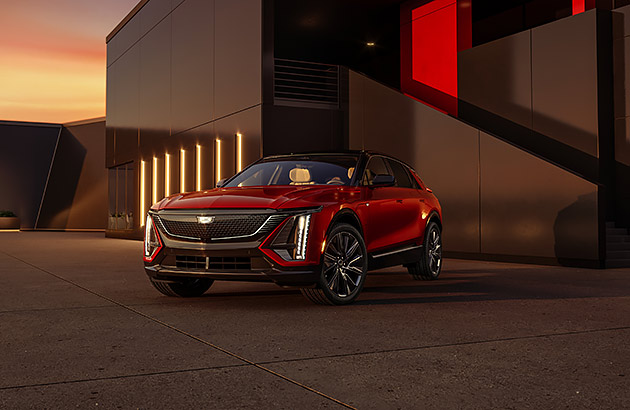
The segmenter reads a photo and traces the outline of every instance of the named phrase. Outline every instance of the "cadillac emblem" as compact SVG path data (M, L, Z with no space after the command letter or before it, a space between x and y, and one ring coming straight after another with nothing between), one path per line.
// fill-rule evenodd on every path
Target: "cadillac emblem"
M209 224L213 222L214 222L215 218L214 216L197 216L197 220L199 224Z

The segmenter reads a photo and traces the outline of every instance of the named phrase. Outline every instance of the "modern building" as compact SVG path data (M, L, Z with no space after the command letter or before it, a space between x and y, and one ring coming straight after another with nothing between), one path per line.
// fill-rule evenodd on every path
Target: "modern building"
M104 157L105 117L62 124L0 121L0 210L12 211L20 218L20 230L105 231L107 220L107 171L104 167Z
M109 170L109 215L118 215L107 231L108 236L140 238L144 214L151 204L172 193L206 189L264 155L315 150L367 149L387 152L412 164L441 200L444 214L444 245L447 255L487 259L569 264L596 267L630 265L630 125L630 66L630 1L558 0L299 0L142 0L107 38L107 134L106 163Z

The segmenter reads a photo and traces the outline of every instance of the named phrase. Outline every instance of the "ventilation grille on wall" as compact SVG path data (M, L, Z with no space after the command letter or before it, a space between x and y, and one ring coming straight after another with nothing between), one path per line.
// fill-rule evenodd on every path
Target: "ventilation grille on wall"
M318 106L324 108L339 108L339 66L324 64L282 59L275 59L274 76L274 104L279 105L308 106Z

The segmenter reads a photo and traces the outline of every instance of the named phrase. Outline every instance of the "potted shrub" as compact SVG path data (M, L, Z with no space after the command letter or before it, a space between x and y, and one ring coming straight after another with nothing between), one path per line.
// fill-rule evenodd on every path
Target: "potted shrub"
M20 221L18 217L14 213L10 211L0 211L0 230L20 230Z

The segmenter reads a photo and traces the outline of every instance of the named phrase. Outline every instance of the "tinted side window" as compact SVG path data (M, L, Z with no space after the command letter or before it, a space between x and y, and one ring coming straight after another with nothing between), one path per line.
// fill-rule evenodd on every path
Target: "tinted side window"
M398 161L388 160L390 166L394 174L396 181L396 185L394 186L405 188L413 188L413 184L407 171L406 167L399 162Z
M391 175L391 174L385 163L384 159L381 157L371 157L368 163L362 179L362 185L372 185L373 178L377 175Z

